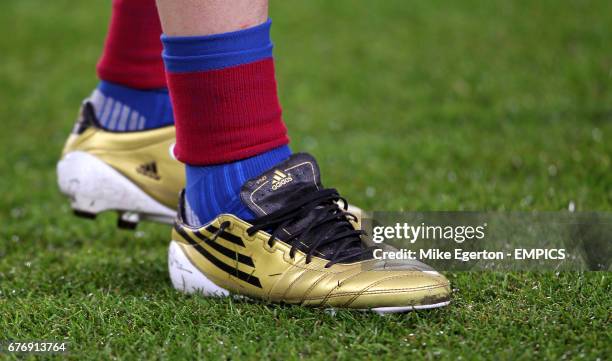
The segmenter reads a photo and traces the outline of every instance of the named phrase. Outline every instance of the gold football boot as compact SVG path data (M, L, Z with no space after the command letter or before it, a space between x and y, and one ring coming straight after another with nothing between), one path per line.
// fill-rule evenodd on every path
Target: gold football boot
M58 182L61 192L68 196L75 214L83 217L94 218L96 214L106 211L119 211L118 226L124 228L134 228L140 220L145 219L168 223L172 223L176 213L178 195L185 183L184 165L172 158L170 148L175 141L175 127L171 126L142 131L118 132L104 130L99 124L92 104L86 100L82 105L79 118L63 149L62 156L57 166Z
M355 227L357 219L345 210L347 202L333 189L326 189L321 185L318 166L313 158L306 154L294 154L289 159L255 179L246 182L241 189L241 200L257 217L249 222L230 214L221 214L209 223L199 227L192 227L185 222L185 207L182 196L169 250L169 270L172 283L175 288L187 293L200 293L206 296L240 295L269 302L331 308L367 309L380 313L405 311L446 306L450 301L450 287L447 279L431 268L417 261L386 261L374 259L372 255L373 248L365 245L362 231Z

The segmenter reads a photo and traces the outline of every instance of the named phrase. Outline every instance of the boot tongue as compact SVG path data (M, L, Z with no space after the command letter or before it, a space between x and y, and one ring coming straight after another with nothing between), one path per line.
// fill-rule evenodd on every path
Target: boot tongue
M292 155L285 161L257 177L246 182L242 187L240 196L245 205L258 216L263 216L279 210L291 202L313 192L323 189L320 179L319 168L315 160L311 155L304 153L298 153ZM284 228L284 232L280 234L279 238L284 239L283 235L290 236L307 227L315 217L314 211ZM315 255L321 257L329 259L333 253L334 245L329 245L318 250ZM301 240L298 248L307 251L309 241ZM361 249L361 246L352 246L342 252L350 252Z
M315 160L311 155L304 153L298 153L292 155L286 160L256 178L250 179L242 186L240 195L243 202L248 208L258 216L263 216L276 211L282 208L292 201L300 198L307 194L323 188L320 181L320 175L319 168Z

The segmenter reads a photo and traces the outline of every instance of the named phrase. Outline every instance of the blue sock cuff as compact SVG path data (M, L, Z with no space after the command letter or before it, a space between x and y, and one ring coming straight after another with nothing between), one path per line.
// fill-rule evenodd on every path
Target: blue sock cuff
M215 70L249 63L272 57L273 46L270 36L271 21L269 18L265 23L246 29L232 32L202 36L168 36L164 34L161 38L164 48L162 55L168 72L189 72Z

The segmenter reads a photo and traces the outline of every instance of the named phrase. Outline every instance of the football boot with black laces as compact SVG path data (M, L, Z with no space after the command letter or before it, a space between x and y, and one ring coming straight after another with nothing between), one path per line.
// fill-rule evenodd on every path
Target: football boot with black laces
M356 217L346 210L347 204L335 189L324 188L320 181L319 168L313 157L304 153L292 155L289 159L243 185L240 194L242 202L257 216L251 220L241 219L231 214L221 214L204 226L192 227L184 222L184 204L181 200L169 250L169 270L172 283L175 288L187 293L198 293L208 296L243 296L268 302L320 307L371 310L382 313L441 307L450 302L450 287L447 279L431 268L417 261L394 261L373 259L373 247L367 247Z

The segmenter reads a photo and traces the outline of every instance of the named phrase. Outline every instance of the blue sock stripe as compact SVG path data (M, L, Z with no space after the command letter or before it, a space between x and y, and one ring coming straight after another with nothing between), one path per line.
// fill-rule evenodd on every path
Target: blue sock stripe
M118 101L116 101L110 114L110 118L108 124L108 128L113 129L115 129L116 125L117 118L119 114L122 104Z
M229 167L223 167L224 178L226 189L228 193L228 194L232 194L232 183L229 174Z
M167 71L175 73L216 70L254 62L272 57L273 45L270 38L271 19L264 23L248 29L225 33L202 36L177 37L164 35L160 36L164 46L163 57Z
M113 105L114 101L112 98L108 97L107 96L102 113L100 117L100 121L103 126L106 126L109 112Z
M129 129L132 130L138 130L138 123L139 113L136 111L132 111L130 115L129 125Z
M91 99L94 104L99 104L98 108L96 110L95 108L96 117L101 120L102 113L104 108L109 98L102 93L96 89L93 94L92 93Z
M125 105L122 106L121 112L119 116L118 127L119 130L126 130L128 117L130 113L130 108Z
M215 189L209 185L213 183L211 181L209 184L203 185L206 187L206 191L208 191L204 193L207 194L207 198L211 207L212 207L214 213L218 214L222 212L217 201L215 194Z
M244 175L241 163L235 163L235 167L237 168L237 173L240 185L247 181Z
M104 97L101 103L101 106L96 111L96 116L101 122L101 117L105 106L108 100L108 97Z

